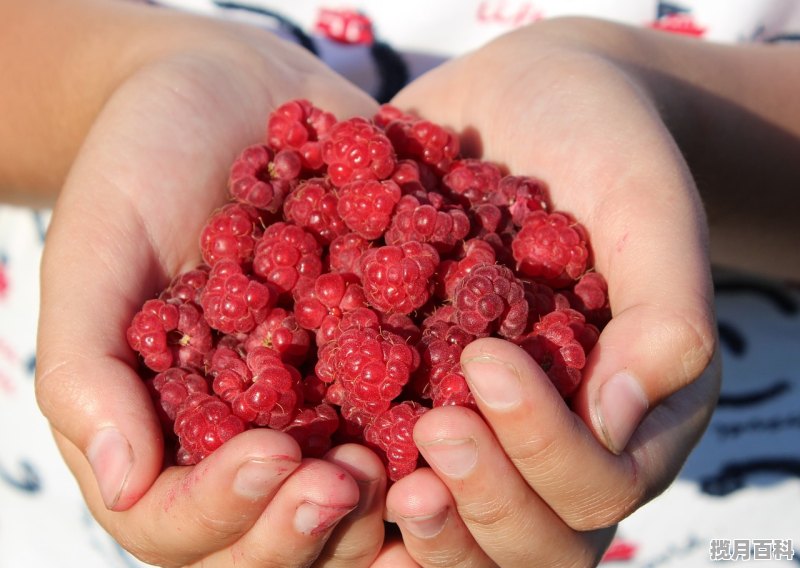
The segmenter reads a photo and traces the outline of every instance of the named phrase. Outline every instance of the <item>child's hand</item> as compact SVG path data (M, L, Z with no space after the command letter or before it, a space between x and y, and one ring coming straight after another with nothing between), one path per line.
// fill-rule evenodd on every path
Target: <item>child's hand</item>
M607 278L613 316L588 360L582 387L572 402L574 414L561 400L540 368L516 346L494 339L481 340L466 348L461 361L488 425L464 408L435 409L422 417L415 428L415 440L434 471L419 471L393 486L386 500L390 515L399 521L409 553L424 565L481 565L491 560L503 566L539 566L568 561L578 566L596 562L613 533L612 526L669 485L704 429L714 406L719 380L705 219L695 186L678 149L647 92L632 77L609 60L577 48L558 35L558 27L533 27L507 36L469 56L447 63L402 91L392 103L462 132L466 146L489 160L504 163L512 173L538 176L548 184L555 208L573 213L589 231L597 270ZM418 518L417 530L405 516Z
M364 447L337 447L327 460L301 460L299 448L290 435L268 430L246 432L197 466L162 470L164 447L158 419L124 333L139 305L164 287L171 276L199 263L198 233L211 211L225 200L227 169L240 149L263 138L267 114L276 105L291 98L308 98L343 117L375 113L376 103L303 51L260 31L192 20L200 29L193 36L180 16L175 16L169 44L116 87L91 128L62 191L50 226L42 269L42 296L39 332L37 396L65 458L98 521L128 550L145 561L172 566L203 562L204 566L310 565L319 554L332 565L353 566L369 563L382 545L385 478L381 461ZM360 509L335 526L361 503Z

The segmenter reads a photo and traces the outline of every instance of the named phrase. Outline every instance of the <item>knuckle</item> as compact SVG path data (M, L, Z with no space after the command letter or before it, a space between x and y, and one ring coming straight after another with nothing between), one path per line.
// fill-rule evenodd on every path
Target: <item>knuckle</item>
M466 524L482 530L491 530L513 518L518 511L517 505L504 498L496 497L491 500L459 505L459 513Z
M682 332L683 341L682 348L682 360L684 376L687 383L691 382L699 376L713 361L717 347L716 331L712 322L707 318L698 316L694 314L680 316L679 324Z
M582 492L580 497L569 501L570 505L567 509L558 512L566 524L575 531L583 532L609 528L619 523L652 497L648 492L637 472L637 465L635 459L629 454L622 454L620 459L627 459L629 472L624 478L627 482L618 484L603 491L591 492Z

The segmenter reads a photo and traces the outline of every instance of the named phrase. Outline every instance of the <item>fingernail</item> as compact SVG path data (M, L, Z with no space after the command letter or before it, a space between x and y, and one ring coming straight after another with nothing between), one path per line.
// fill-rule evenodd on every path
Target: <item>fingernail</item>
M472 470L477 461L477 449L475 441L470 439L443 439L421 444L427 461L447 476L455 478L463 478Z
M621 454L647 410L649 405L647 397L636 379L630 374L626 372L619 372L611 377L605 384L600 387L596 412L599 424L604 438L609 449L616 454Z
M434 537L441 533L447 520L449 512L447 508L430 515L408 517L404 516L400 517L402 523L409 532L416 537L422 539L429 539Z
M508 410L515 407L519 403L521 396L521 378L515 366L490 356L484 355L466 360L463 364L463 369L473 393L477 396L489 407L496 410Z
M103 500L107 508L111 510L116 506L133 465L133 453L130 444L120 431L113 427L107 427L97 432L88 446L86 454L96 479Z
M295 529L302 534L312 536L320 534L325 532L335 525L339 520L353 510L353 507L338 507L324 506L308 501L299 504L295 514L294 521Z
M249 460L239 467L234 480L233 489L236 494L249 500L257 500L262 498L274 489L276 478L283 477L289 474L297 466L299 462L284 458L274 458L272 459L257 459Z

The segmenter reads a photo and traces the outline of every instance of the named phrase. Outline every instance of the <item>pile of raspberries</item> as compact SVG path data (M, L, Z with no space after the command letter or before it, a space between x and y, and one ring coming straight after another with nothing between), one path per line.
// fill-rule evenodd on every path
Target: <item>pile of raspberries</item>
M385 104L372 119L358 117L342 120L304 100L292 100L277 108L268 118L265 141L242 150L230 169L228 187L231 200L212 214L199 235L203 264L176 276L156 298L145 302L127 330L128 343L138 353L177 464L196 464L232 437L251 428L268 427L293 435L307 457L320 457L334 445L353 441L369 446L383 458L391 481L413 472L421 459L410 435L416 420L431 407L457 404L478 410L458 362L463 348L474 339L495 335L520 345L541 365L565 400L578 388L586 358L610 316L605 279L593 269L586 230L566 213L552 210L544 183L532 177L508 175L495 163L461 156L458 137L449 129Z

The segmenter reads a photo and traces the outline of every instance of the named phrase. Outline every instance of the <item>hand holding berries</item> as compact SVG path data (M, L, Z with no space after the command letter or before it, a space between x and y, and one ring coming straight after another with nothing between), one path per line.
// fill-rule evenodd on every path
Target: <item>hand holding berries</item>
M131 346L142 354L144 364L154 372L178 374L190 357L176 357L192 346L192 377L204 376L208 387L196 395L184 388L184 402L153 389L158 405L171 412L174 425L166 434L175 442L177 463L196 464L237 434L260 426L280 430L296 438L305 456L320 456L332 447L349 441L366 445L384 459L389 479L396 482L423 464L411 435L416 422L430 407L461 405L478 410L459 363L461 352L475 337L502 337L518 344L546 370L560 395L567 399L578 390L587 355L610 318L603 277L591 270L589 242L585 230L566 213L552 211L545 184L531 177L504 175L500 166L474 158L461 158L455 144L443 155L438 143L457 138L448 129L385 105L373 119L359 117L341 121L306 100L292 100L278 107L269 117L264 145L245 148L232 165L229 184L231 202L211 215L200 237L204 264L191 272L209 275L191 297L180 299L172 287L184 285L184 272L160 296L174 298L162 308L149 301L134 318L129 334ZM156 309L202 313L211 340L201 343ZM596 283L591 313L580 300L584 277ZM331 200L325 227L320 214L309 215L321 198ZM288 152L297 153L296 168L279 168L278 158ZM312 156L311 145L318 145L322 163L300 159L300 147ZM268 201L253 199L256 186L272 183ZM355 244L346 262L341 260L341 246L347 238ZM262 177L243 191L245 175ZM310 187L317 187L320 197L308 202ZM272 320L284 322L268 331L264 325Z

